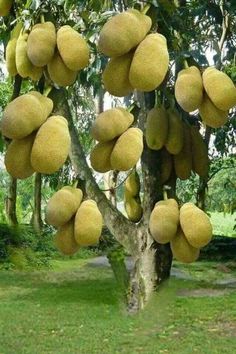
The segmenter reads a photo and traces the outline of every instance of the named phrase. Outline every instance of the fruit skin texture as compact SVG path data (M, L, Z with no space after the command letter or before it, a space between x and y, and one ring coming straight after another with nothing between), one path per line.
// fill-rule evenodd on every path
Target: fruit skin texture
M13 3L13 0L0 0L0 16L5 17L3 16L8 16Z
M149 34L139 45L136 50L131 64L129 75L129 80L132 86L136 89L142 91L148 92L153 90L159 86L163 81L166 75L168 69L169 61L169 56L166 43L166 38L160 34Z
M81 246L87 246L97 244L101 235L103 222L102 216L99 210L95 201L91 200L87 200L82 202L77 212L75 217L74 232L76 242Z
M119 136L127 130L134 120L134 116L123 108L121 107L109 109L99 114L92 126L91 133L93 138L100 142L105 142L113 139Z
M24 179L29 177L34 173L34 169L32 167L30 160L31 152L34 141L35 133L34 133L24 138L19 140L13 140L9 145L6 152L5 157L5 164L7 171L12 177L20 179Z
M171 175L172 170L173 166L172 156L164 147L161 151L161 172L160 177L162 185L163 184L168 181Z
M68 128L68 124L65 118L61 116L51 116L40 128L37 133L33 146L31 154L31 163L35 171L42 173L49 174L53 173L59 170L66 160L68 156L70 148L71 141L69 132Z
M90 160L92 168L96 171L102 173L109 172L112 168L110 160L111 154L116 142L116 138L114 140L106 142L100 143L100 142L95 146L91 152L90 156Z
M69 186L65 186L54 194L50 199L47 205L46 212L46 219L47 223L56 227L60 227L68 222L76 213L81 203L83 196L83 194L81 190Z
M192 203L185 203L180 209L180 224L186 238L190 245L196 248L200 248L205 246L211 241L212 235L212 226L209 217L202 210L197 207Z
M142 217L143 213L143 208L142 210L141 202L139 197L135 197L135 198L130 195L128 191L125 191L125 202L124 204L127 215L129 220L136 223L139 222Z
M30 91L28 94L32 95L38 99L40 101L44 116L47 118L52 112L53 108L53 101L49 98L43 95L36 91Z
M137 128L130 128L125 132L118 138L114 147L112 151L110 160L112 169L120 171L126 171L135 166L141 156L143 149L143 134L141 130Z
M188 242L181 228L179 227L177 231L177 233L173 240L171 240L170 245L173 256L176 260L185 263L191 263L195 261L199 258L200 250L197 248L192 247Z
M202 103L199 108L199 113L201 117L203 122L207 125L213 128L218 128L222 126L227 122L228 116L228 111L223 111L219 109L213 104L205 92L204 97Z
M169 199L167 200L161 201L156 204L151 214L149 222L149 226L152 237L160 244L165 244L169 242L174 238L176 234L179 221L179 211L177 202L173 199Z
M174 155L179 154L183 147L184 139L183 124L181 119L177 113L173 110L170 109L167 111L168 115L169 123L169 127L167 137L165 144L165 146L168 152Z
M105 89L112 95L119 97L123 97L129 95L135 89L131 85L129 79L129 72L131 64L133 57L133 52L128 53L118 57L111 58L106 66L104 71L102 75L102 79L104 84Z
M204 177L207 175L209 167L209 163L207 147L201 135L196 126L191 126L190 131L191 131L192 151L192 161L193 171L197 173L199 176Z
M26 94L16 98L8 104L4 111L2 120L1 121L1 126L2 134L7 137L11 139L21 139L29 135L43 124L47 117L45 115L39 100L31 94Z
M106 22L101 31L98 43L98 47L101 52L109 57L113 57L120 56L128 52L142 41L150 29L152 24L150 17L140 13L139 11L132 9L116 15Z
M57 47L63 61L68 68L73 71L78 71L86 67L89 63L89 48L84 38L76 31L72 27L65 25L60 28L57 33Z
M223 111L226 111L236 105L236 89L232 80L224 73L212 67L208 67L204 72L202 77L203 79L203 84L206 92L208 96L214 105L219 109Z
M16 48L17 40L19 36L20 32L22 28L22 23L19 22L14 28L11 33L10 39L7 45L6 50L6 64L8 72L10 76L14 76L17 74L16 61Z
M183 124L184 140L183 147L179 154L175 155L174 156L174 162L175 170L177 177L178 177L183 180L187 179L190 177L192 168L192 151L191 136L190 127L189 127L185 124Z
M75 71L71 71L64 63L59 53L55 51L55 54L52 59L48 64L47 67L49 75L52 81L59 86L65 87L68 86L72 85L75 81L77 76L77 72Z
M40 23L33 26L32 30L29 35L27 43L27 51L28 57L32 63L34 65L38 67L42 67L46 65L50 62L53 57L56 46L56 32L54 24L51 22L46 22L44 23Z
M164 145L166 141L168 133L168 116L166 110L162 107L157 107L153 108L148 112L146 126L146 135L145 133L147 145L150 149L157 150L161 149Z
M191 66L188 68L184 69L179 72L175 85L175 96L178 103L186 112L191 112L199 108L203 98L203 84L201 74L199 70L196 66Z
M130 197L134 197L138 195L140 191L140 182L138 172L137 174L136 170L133 170L131 174L128 177L125 182L125 192L127 192L128 193Z
M55 236L54 242L56 247L65 255L72 255L78 251L79 247L79 246L76 242L74 236L74 218L67 223L60 227Z

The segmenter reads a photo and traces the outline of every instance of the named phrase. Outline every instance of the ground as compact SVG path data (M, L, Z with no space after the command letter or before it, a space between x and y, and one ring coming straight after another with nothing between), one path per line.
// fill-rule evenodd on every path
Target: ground
M134 316L128 316L125 310L122 297L117 288L110 268L105 265L95 265L92 260L71 259L54 261L50 270L33 272L1 271L0 276L0 354L70 354L114 354L118 353L133 354L139 353L146 354L168 353L173 354L213 354L236 353L236 295L235 290L236 264L232 262L224 265L217 263L197 262L193 265L185 266L175 263L171 279L161 288L144 311Z

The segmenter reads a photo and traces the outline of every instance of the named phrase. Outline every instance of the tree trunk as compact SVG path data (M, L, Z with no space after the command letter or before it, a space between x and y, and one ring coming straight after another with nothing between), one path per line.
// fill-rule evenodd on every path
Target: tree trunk
M34 229L37 233L40 233L42 229L43 224L41 214L41 205L42 195L41 191L42 181L42 177L40 173L36 173L35 175L34 192L34 205L33 212L31 220L31 224L33 225Z
M9 178L10 178L9 184L7 197L6 198L6 213L9 224L14 226L18 224L16 211L16 207L17 189L17 179L14 178L10 176Z

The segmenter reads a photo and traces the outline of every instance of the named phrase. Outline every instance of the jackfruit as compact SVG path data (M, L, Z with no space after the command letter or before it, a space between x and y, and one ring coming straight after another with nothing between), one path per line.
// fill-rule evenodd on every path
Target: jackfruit
M212 102L219 110L226 111L236 105L236 89L232 80L224 73L220 71L213 67L209 67L204 71L203 76L203 84L206 92L209 98Z
M113 139L119 136L127 130L134 120L134 116L123 108L121 107L109 109L99 114L92 126L91 133L93 138L100 142L105 142Z
M161 183L163 184L168 181L171 175L173 165L172 156L164 147L161 151L161 171L160 175Z
M46 219L47 223L56 227L60 227L68 222L76 213L81 203L83 196L83 192L79 189L68 186L65 186L58 191L52 196L48 202L46 210Z
M143 149L143 134L141 130L137 128L130 128L125 132L118 138L114 147L112 151L110 159L111 165L113 170L126 171L135 166L141 156Z
M212 235L212 226L209 218L206 213L205 213L200 209L192 203L185 203L180 209L180 224L184 234L186 238L190 245L196 248L200 248L205 246L211 241Z
M183 180L187 179L190 177L192 168L192 156L191 145L192 147L191 140L191 135L190 128L185 124L183 124L183 133L184 131L183 139L184 137L183 147L179 154L175 155L174 156L174 162L175 170L177 177L178 177Z
M102 75L102 79L104 84L105 89L112 95L119 97L123 97L128 95L133 92L134 88L131 85L129 81L129 71L133 56L133 52L131 52L118 57L111 58L106 66L104 71Z
M114 147L116 143L116 139L114 139L114 140L106 142L99 143L95 146L91 152L90 156L90 160L92 168L96 171L102 173L104 173L111 170L112 168L110 160L111 154Z
M128 219L135 223L139 222L142 217L143 213L143 208L142 210L141 202L139 197L132 197L126 190L125 195L125 202L124 204L125 210L127 214Z
M74 71L78 71L86 67L89 63L89 48L84 38L76 31L72 27L65 25L60 28L57 33L57 47L59 51L61 57L64 63L70 70Z
M164 244L169 242L175 237L179 223L179 214L178 203L173 199L169 199L167 200L161 201L156 204L151 214L149 222L149 226L152 237L159 243Z
M203 122L207 125L213 128L218 128L224 125L227 121L228 115L228 111L223 111L219 109L213 104L205 92L204 97L202 103L199 108L199 113L201 117Z
M30 91L28 94L35 96L40 101L43 112L46 118L52 113L53 107L53 101L49 98L36 91Z
M8 16L10 12L13 2L13 0L0 0L0 16L5 17L3 16Z
M161 149L164 145L166 141L168 133L168 116L166 111L164 107L154 107L148 112L146 126L146 140L147 144L150 149L157 150Z
M192 247L188 242L181 228L179 227L176 235L172 241L171 239L170 245L173 256L176 260L185 263L191 263L197 260L201 251L198 248Z
M104 54L110 57L120 56L129 52L133 48L137 46L144 38L150 29L152 24L150 17L147 16L134 9L131 9L116 15L107 21L101 30L99 39L98 44L98 49Z
M20 179L24 179L29 177L34 173L34 169L32 167L30 160L31 152L34 141L35 133L34 133L24 138L19 140L13 140L9 145L6 152L5 157L5 164L7 171L12 177Z
M8 104L4 111L2 120L1 121L1 126L2 134L7 137L11 139L21 139L31 134L35 130L39 128L44 122L47 118L44 113L40 102L37 98L30 94L26 94L16 98Z
M178 154L182 150L183 146L184 139L183 124L181 119L177 113L173 110L170 109L166 112L168 113L169 127L167 137L165 144L165 146L168 152L174 155Z
M32 63L34 65L38 67L42 67L48 64L52 60L56 46L56 32L54 24L51 22L44 22L46 23L41 23L34 25L29 35L27 43L27 51L28 57Z
M185 112L191 112L199 108L200 104L202 103L203 95L203 84L201 74L199 69L195 66L191 66L182 70L178 74L177 79L175 85L175 96L178 103L182 108Z
M59 251L65 255L71 255L75 254L78 250L79 246L76 242L74 236L74 219L71 219L71 220L62 226L60 227L55 236L54 242L56 247L60 250Z
M87 200L82 202L77 212L75 217L74 232L76 242L81 246L88 246L92 245L97 244L101 235L103 223L103 219L95 201L91 200Z
M56 51L52 59L48 64L47 67L49 75L52 81L59 86L65 87L68 86L72 85L75 81L77 76L77 72L75 71L71 71L64 63L59 53L57 52Z
M16 48L17 40L21 31L22 27L22 23L20 22L17 23L17 24L11 32L10 40L9 41L6 48L6 64L8 72L10 76L14 76L17 75L16 60Z
M169 56L166 42L166 38L160 34L149 34L139 45L135 51L133 59L131 65L129 75L129 80L131 85L136 89L142 91L148 92L153 90L157 88L163 81L167 73L169 62Z
M42 173L49 174L53 173L59 170L67 159L69 153L71 140L66 119L61 116L51 116L40 128L37 133L33 146L31 154L31 163L35 171Z
M137 174L136 170L133 170L131 174L128 177L125 182L125 190L129 195L130 197L134 197L138 195L139 195L140 189L140 181L138 173Z
M197 173L199 176L204 177L208 174L209 165L208 152L207 147L201 135L196 126L191 126L190 130L191 132L192 152L192 159L193 171Z

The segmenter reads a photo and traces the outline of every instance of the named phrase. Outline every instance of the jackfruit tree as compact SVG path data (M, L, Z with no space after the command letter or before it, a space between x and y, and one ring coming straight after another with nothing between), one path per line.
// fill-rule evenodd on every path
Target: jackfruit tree
M10 175L17 179L24 179L35 173L50 175L59 170L69 159L76 178L72 186L67 185L56 192L48 202L45 221L56 228L55 244L63 254L72 255L81 248L98 243L104 223L118 243L133 259L134 265L128 277L124 273L128 310L134 312L144 307L154 290L170 276L172 258L185 263L193 262L199 257L200 249L209 243L212 237L212 226L204 208L207 183L211 175L211 165L218 153L214 140L222 130L229 139L234 139L236 100L235 50L236 32L235 6L226 1L201 2L175 1L83 1L76 3L72 1L14 1L9 10L4 8L1 21L1 39L5 47L5 63L8 73L5 78L15 84L19 81L30 81L30 89L22 95L20 86L17 93L4 109L1 121L1 131L6 141L5 166ZM86 127L92 127L86 133L93 145L85 145L83 138L84 128L82 123L83 107L74 106L75 99L86 89L94 95L94 100L102 90L113 106L107 110L99 109L95 119L87 118ZM123 212L120 211L97 182L98 177L110 171L115 177L109 193L115 195L118 185L123 185ZM181 180L187 180L193 176L198 176L197 206L190 199L183 203L176 191L176 184ZM78 188L77 178L82 187Z

